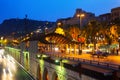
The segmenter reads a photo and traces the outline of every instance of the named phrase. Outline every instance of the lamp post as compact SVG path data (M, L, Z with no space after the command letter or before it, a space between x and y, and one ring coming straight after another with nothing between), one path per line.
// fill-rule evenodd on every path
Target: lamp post
M94 50L96 50L97 40L98 42L98 36L96 35L94 39Z
M58 22L57 25L59 28L61 26L61 22Z
M82 18L86 15L82 14L78 14L77 16L79 19L80 24L79 22L79 25L81 30L82 22Z
M82 14L78 14L77 16L79 19L80 24L79 22L79 27L81 30L82 22L82 18L86 15ZM82 45L80 41L79 48L79 54L83 53L82 52L81 47L82 49ZM80 35L78 35L78 38L80 38Z
M120 35L118 38L119 46L119 51L120 49Z
M61 69L63 69L64 65L64 63L69 63L69 61L64 59L57 59L56 58L55 63L60 65Z
M45 28L45 34L49 33L48 32L48 28L46 26Z
M39 39L39 34L43 31L40 29L38 29L35 31L37 39Z
M0 44L1 48L3 46L2 41L3 43L3 37L1 37L1 46Z

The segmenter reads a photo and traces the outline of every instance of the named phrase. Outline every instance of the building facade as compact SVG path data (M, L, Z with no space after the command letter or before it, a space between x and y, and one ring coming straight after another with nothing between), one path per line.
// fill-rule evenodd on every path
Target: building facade
M99 21L101 22L105 22L110 23L111 19L111 13L107 13L105 14L99 15Z
M112 20L114 20L118 18L120 18L120 7L116 7L116 8L111 9L111 16Z
M58 19L57 22L60 22L64 25L77 25L75 24L83 26L87 24L90 20L92 20L96 19L95 14L90 12L87 12L81 9L76 9L76 11L73 16L73 17L66 18L62 19ZM77 15L80 15L83 14L85 15L81 17Z

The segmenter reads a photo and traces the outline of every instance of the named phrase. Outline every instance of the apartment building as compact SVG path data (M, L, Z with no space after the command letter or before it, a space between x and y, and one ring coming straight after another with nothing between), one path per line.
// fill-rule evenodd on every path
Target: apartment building
M64 19L62 18L57 20L57 22L62 22L60 23L65 24L68 25L66 24L71 25L80 24L82 26L83 26L89 22L91 20L95 19L96 18L94 13L83 11L85 10L80 9L76 9L75 13L74 13L73 17L65 18ZM76 15L82 15L80 14L84 14L83 18L82 16L81 19L79 19L81 18ZM80 23L81 20L81 24Z
M118 18L120 18L120 7L115 7L117 8L112 8L111 11L111 19L114 20Z

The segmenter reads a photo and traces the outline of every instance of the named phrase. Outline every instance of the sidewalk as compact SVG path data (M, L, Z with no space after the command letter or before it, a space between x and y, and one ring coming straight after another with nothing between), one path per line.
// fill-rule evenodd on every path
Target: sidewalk
M74 57L74 58L76 57L76 58L86 59L86 60L94 60L95 61L107 62L107 63L116 64L120 65L120 55L116 56L115 55L109 55L108 57L98 58L97 57L92 57L92 55L91 54L83 53L81 55L78 55L78 54L50 53L51 54L55 55L55 56L60 56L60 57ZM49 53L48 53L49 54Z

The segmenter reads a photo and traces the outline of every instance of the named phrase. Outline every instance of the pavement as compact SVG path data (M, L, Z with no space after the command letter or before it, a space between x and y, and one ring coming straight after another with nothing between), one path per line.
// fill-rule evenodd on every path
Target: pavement
M55 53L51 52L53 53L49 52L47 52L47 54L48 54L59 57L64 57L62 58L66 57L73 58L77 58L89 60L96 61L109 63L114 64L120 65L120 55L109 55L106 57L99 57L99 58L96 56L92 57L92 55L87 53L83 53L79 55L77 54L69 54L63 53L59 53L53 52Z

